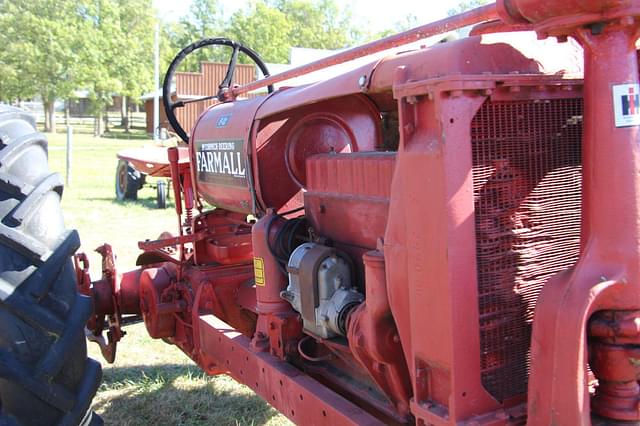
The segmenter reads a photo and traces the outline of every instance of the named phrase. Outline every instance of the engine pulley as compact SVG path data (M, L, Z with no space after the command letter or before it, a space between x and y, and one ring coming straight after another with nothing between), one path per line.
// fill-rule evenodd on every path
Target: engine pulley
M364 301L364 296L355 289L352 284L352 268L349 259L339 253L333 248L313 243L304 243L294 250L288 262L289 283L287 289L281 293L281 297L290 302L294 309L302 314L304 331L325 339L342 335L346 335L346 320L350 311Z

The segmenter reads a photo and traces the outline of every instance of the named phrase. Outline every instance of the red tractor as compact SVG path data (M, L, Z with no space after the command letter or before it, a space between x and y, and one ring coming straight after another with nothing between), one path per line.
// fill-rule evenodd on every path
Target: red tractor
M636 41L640 34L640 0L503 0L353 49L273 77L254 51L226 39L207 39L187 47L174 59L165 79L165 91L177 66L189 53L206 45L224 44L233 50L228 71L215 97L221 102L205 111L188 134L177 122L169 95L164 97L168 119L189 147L168 149L167 156L177 214L178 233L142 243L136 269L122 273L116 266L109 246L101 246L103 277L92 281L85 255L74 256L79 296L72 289L74 271L69 260L78 243L76 233L65 234L38 213L59 200L60 181L39 171L44 157L43 144L17 112L5 112L0 121L0 210L2 319L0 363L2 413L27 424L89 422L87 411L99 379L99 365L85 359L82 330L86 321L89 337L100 344L107 361L113 361L124 322L141 315L151 336L177 346L209 374L225 373L244 383L297 424L538 425L626 424L640 421L640 94ZM296 76L430 36L474 25L467 38L385 57L326 81L274 90L272 85ZM232 85L234 69L240 52L251 57L268 77L241 87ZM268 95L240 100L240 95L268 86Z

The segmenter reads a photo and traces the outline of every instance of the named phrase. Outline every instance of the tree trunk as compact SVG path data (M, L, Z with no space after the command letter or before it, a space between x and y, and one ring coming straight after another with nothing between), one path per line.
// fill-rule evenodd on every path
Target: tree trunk
M49 109L49 103L47 102L43 102L44 123L44 129L45 133L50 131L50 127L49 122L50 118L48 113Z
M127 102L127 98L124 94L121 99L121 125L124 129L125 133L129 133L130 128L129 123L128 107Z
M126 102L126 96L122 95L121 98L121 106L120 110L121 114L121 126L124 126L124 122L126 118L127 113Z
M94 136L99 137L103 136L104 132L104 114L102 109L99 109L95 116L94 135Z
M109 111L107 106L105 106L104 119L104 129L103 133L109 132Z
M55 101L49 101L47 107L47 114L49 117L48 123L49 125L49 129L45 131L47 131L52 133L56 133L56 126L55 105Z

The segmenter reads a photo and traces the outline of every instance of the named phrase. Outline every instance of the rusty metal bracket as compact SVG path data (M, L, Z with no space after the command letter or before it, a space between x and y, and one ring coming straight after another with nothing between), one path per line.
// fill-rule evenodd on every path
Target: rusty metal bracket
M119 278L116 270L115 259L112 248L109 244L105 244L95 249L102 257L102 279L92 283L89 272L89 261L85 253L80 253L73 256L77 279L77 286L80 293L91 297L94 305L93 314L85 326L85 334L88 340L97 343L105 360L109 363L113 363L115 359L118 341L126 334L122 329L122 318L117 297L119 286ZM106 335L102 335L106 324L108 328Z

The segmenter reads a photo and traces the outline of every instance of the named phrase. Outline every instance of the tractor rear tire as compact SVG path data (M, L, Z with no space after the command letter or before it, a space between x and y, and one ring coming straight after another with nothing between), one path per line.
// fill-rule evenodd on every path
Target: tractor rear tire
M122 201L126 199L131 200L137 200L137 194L139 189L141 189L144 182L142 174L137 170L126 160L119 160L116 171L115 188L116 196L118 200Z
M80 245L78 232L65 230L60 204L63 187L61 176L49 171L46 138L35 130L35 122L31 116L15 108L0 105L0 424L41 425L55 425L102 424L101 419L90 411L90 405L101 380L101 365L88 357L84 331L86 322L93 310L91 300L77 292L75 273L71 257Z

